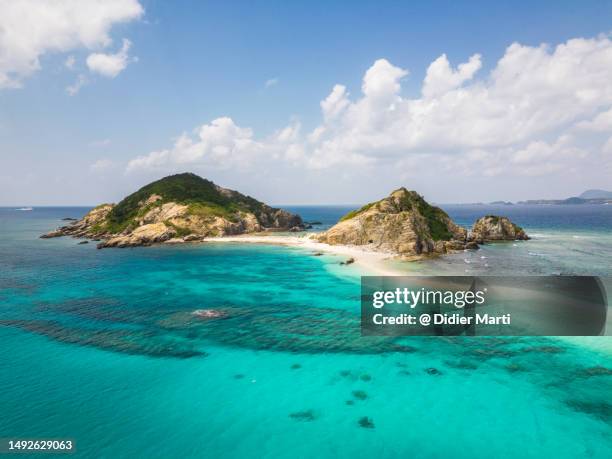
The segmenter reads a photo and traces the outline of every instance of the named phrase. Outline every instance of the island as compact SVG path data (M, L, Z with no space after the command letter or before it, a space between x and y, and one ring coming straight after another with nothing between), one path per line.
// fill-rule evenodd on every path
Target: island
M192 173L184 173L166 177L145 186L115 204L104 204L97 206L80 219L41 236L47 238L66 236L96 240L98 248L146 246L161 243L184 243L222 241L298 245L316 250L317 255L324 251L350 256L344 265L350 265L359 257L375 256L380 257L398 256L404 259L415 259L466 250L477 250L480 244L498 241L529 240L524 230L504 216L488 215L478 219L470 230L455 223L444 210L430 204L420 195L403 187L392 192L389 196L352 211L342 217L339 222L324 232L304 232L309 227L300 216L268 205L242 193L221 187ZM293 236L277 232L301 233Z
M192 173L184 173L166 177L145 186L116 204L103 204L96 207L80 220L41 236L45 238L70 236L100 240L97 248L142 246L165 242L177 243L199 241L206 238L269 231L302 231L305 227L301 217L281 209L271 207L251 197L217 185Z
M423 197L416 192L402 187L383 199L366 205L345 215L336 225L324 232L314 236L318 241L332 245L343 245L364 246L373 250L409 257L442 254L468 249L478 249L478 244L495 241L529 239L524 231L505 217L497 216L488 216L478 219L470 232L458 225L440 208L427 203Z

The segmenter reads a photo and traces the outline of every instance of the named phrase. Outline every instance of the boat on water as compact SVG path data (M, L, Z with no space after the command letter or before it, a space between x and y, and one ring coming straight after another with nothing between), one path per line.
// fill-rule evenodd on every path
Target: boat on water
M34 209L31 207L24 207L20 208L16 209L16 210L21 211L31 211Z

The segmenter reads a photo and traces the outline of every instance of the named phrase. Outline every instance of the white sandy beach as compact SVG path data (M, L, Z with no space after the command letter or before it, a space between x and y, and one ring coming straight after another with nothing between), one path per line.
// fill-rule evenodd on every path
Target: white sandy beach
M338 245L330 245L316 241L310 237L311 235L292 236L284 235L242 235L238 236L213 237L202 239L206 242L229 243L249 243L282 245L301 248L315 252L321 252L345 256L354 259L354 265L360 269L364 274L392 276L395 275L406 275L407 273L393 267L385 262L395 258L395 254L377 252L356 246Z

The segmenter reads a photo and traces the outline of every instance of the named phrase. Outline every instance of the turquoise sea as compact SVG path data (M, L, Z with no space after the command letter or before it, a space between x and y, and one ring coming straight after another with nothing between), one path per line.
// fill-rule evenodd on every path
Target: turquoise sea
M60 225L63 217L81 217L88 208L36 208L31 212L2 207L0 219L0 437L74 438L77 452L70 457L105 458L141 457L152 458L358 458L611 458L612 449L612 337L573 338L363 338L359 331L359 273L351 266L340 266L341 256L316 256L302 249L275 246L214 243L199 245L97 250L94 245L67 238L42 240L37 236ZM479 250L416 263L390 262L412 274L593 274L612 277L612 206L443 206L455 221L467 226L484 214L506 214L535 238L528 242L488 245ZM321 221L314 229L325 229L349 209L342 207L291 207L309 221ZM206 308L222 309L228 316L215 320L195 320L192 311Z

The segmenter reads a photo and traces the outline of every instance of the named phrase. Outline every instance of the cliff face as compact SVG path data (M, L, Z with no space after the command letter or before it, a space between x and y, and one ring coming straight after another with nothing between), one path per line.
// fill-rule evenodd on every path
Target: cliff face
M442 209L430 205L416 192L400 188L384 199L367 205L344 216L339 223L316 237L319 241L334 245L343 244L369 246L374 250L384 251L405 255L431 254L463 249L467 247L477 248L476 244L469 244L467 240L467 231L454 223Z
M516 240L529 240L529 237L522 228L510 221L507 217L488 215L477 220L470 231L468 239L477 243L481 243L489 241Z
M124 199L116 205L106 204L96 207L80 220L41 237L55 237L69 235L103 240L98 247L125 247L164 242L184 242L201 240L206 237L232 235L264 231L297 231L305 229L301 217L280 209L274 208L241 193L220 187L193 174L180 174L161 179L142 188Z

